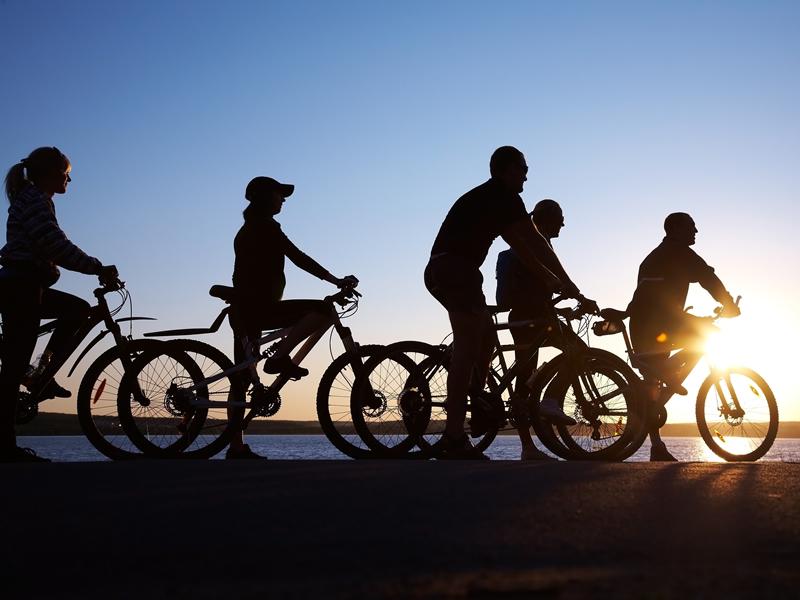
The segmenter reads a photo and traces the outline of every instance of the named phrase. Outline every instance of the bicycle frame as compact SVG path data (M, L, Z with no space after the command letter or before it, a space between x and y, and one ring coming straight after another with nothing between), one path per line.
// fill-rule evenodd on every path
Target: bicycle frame
M512 389L512 384L522 372L532 371L532 375L526 384L529 388L535 377L547 363L543 364L537 368L538 350L552 334L552 329L541 327L541 330L532 341L524 346L500 344L498 331L521 327L549 326L557 331L560 338L565 342L563 354L569 362L570 370L580 376L583 383L582 389L592 389L594 403L603 403L624 393L627 388L621 388L605 394L600 394L593 381L587 378L576 366L576 361L582 353L563 331L568 325L556 316L503 323L497 323L497 312L493 315L495 338L495 353L493 357L499 360L500 370L490 366L493 391L500 392ZM504 356L505 351L518 350L530 349L527 357L521 360L514 360L509 367ZM429 384L442 361L437 361L421 371L424 377ZM431 406L443 408L446 402L431 400ZM452 344L441 349L444 354L452 352ZM583 405L587 404L581 394L577 399ZM624 416L609 410L608 416ZM569 319L567 311L563 311L562 318Z
M354 340L350 328L343 325L334 303L341 297L341 293L323 299L329 304L330 309L331 323L311 334L303 343L292 357L292 361L299 365L331 328L335 330L342 341L346 353L352 356L357 356L358 346ZM194 392L199 389L234 374L248 369L269 356L268 348L259 354L250 357L228 369L222 371L202 380L181 388L181 392ZM255 404L251 401L239 402L217 401L195 396L189 402L190 406L198 408L252 408ZM289 334L291 327L265 333L258 341L258 346L284 338ZM265 390L277 394L291 379L280 373L269 386L264 386ZM356 370L360 365L359 361L354 361L353 365ZM249 415L245 419L245 425L253 418Z
M624 322L619 321L627 352L633 365L641 370L645 382L649 376L665 386L660 391L656 401L664 407L675 393L670 386L660 379L658 373L654 373L654 369L646 363L647 353L638 353L634 351ZM683 348L667 358L667 368L675 373L675 381L682 385L698 364L706 356L704 352L687 348ZM721 370L733 403L733 408L724 400L725 396L718 380L713 383L721 401L720 409L723 414L735 418L741 417L744 413L734 388L731 382L729 373L724 369L718 369L709 362L709 370L711 374ZM714 320L720 317L716 315Z
M46 385L56 374L93 329L100 323L104 323L107 329L101 332L88 344L77 358L68 373L70 377L87 353L110 332L117 346L123 346L130 339L122 334L119 322L138 320L156 320L150 317L127 317L115 320L112 316L104 295L116 290L103 287L94 289L93 293L97 301L97 305L91 308L89 317L72 338L69 345L64 352L53 356L44 371L38 382L37 388L31 392L31 397L38 403L44 400L38 397ZM39 328L39 336L47 333L55 328L57 322L51 321ZM123 352L120 357L126 370L131 367L130 357Z

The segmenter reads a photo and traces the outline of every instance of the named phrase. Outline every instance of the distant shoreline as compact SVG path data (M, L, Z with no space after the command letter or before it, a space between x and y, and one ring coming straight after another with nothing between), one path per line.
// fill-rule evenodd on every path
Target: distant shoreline
M17 435L24 436L40 436L79 435L83 434L76 414L54 413L40 413L30 424L16 426ZM319 435L323 434L319 423L315 421L298 421L267 419L259 419L251 422L246 433L253 435ZM670 437L700 437L696 423L671 423L664 426L661 431L662 435ZM778 433L778 438L800 438L800 421L781 422ZM514 431L508 430L500 435L515 435Z

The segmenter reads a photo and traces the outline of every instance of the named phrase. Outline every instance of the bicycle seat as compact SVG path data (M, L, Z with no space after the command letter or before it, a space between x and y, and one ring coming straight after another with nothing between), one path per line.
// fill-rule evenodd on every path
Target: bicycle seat
M600 316L604 319L611 321L621 321L629 316L629 312L610 308L607 308L600 310Z
M488 310L490 314L495 314L509 311L509 309L507 308L501 307L494 305L487 305Z
M209 294L213 297L219 298L229 304L234 301L236 296L235 289L230 286L218 285L214 285L209 289Z

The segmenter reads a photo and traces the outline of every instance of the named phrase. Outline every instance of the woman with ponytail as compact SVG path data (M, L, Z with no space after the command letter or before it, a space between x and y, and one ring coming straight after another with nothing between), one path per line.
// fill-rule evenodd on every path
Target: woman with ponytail
M5 179L5 189L9 204L5 246L0 251L0 309L3 321L3 341L0 354L0 462L48 462L30 450L17 447L14 425L20 384L47 397L67 397L71 394L52 381L42 390L35 377L25 377L35 347L41 318L57 319L57 324L42 356L42 363L46 364L51 356L64 350L77 330L89 315L90 305L80 298L51 288L60 275L58 266L82 273L100 276L101 280L110 280L118 276L115 266L103 266L99 260L88 255L70 241L58 225L53 198L57 194L64 194L70 181L71 164L66 156L55 147L41 147L10 168Z

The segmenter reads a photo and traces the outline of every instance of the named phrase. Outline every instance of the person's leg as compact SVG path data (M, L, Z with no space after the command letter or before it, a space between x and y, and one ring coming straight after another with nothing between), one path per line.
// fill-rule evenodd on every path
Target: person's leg
M309 374L307 370L296 365L292 362L289 355L300 343L313 334L328 328L333 322L327 303L316 300L286 300L271 306L262 324L262 329L286 327L291 327L287 336L279 343L271 357L264 363L264 370L268 373L286 373L295 379Z
M86 323L91 311L89 303L78 297L58 290L44 289L42 293L42 299L40 317L44 318L57 319L57 324L44 350L52 355L57 355L68 350L78 329Z
M3 341L0 351L0 425L0 453L5 454L16 448L15 421L20 385L27 370L36 344L39 321L39 305L41 297L41 288L29 281L5 280L0 288L0 297L2 297Z
M477 361L485 355L484 345L486 336L485 331L488 324L488 313L464 312L448 312L453 334L453 351L447 379L447 398L446 403L447 415L445 432L452 440L459 439L464 436L464 424L466 416L467 396L471 377Z
M274 354L265 363L265 369L269 369L270 363L277 366L276 372L283 371L285 366L282 362L290 361L289 354L296 346L310 335L331 325L331 318L325 312L327 305L321 301L311 300L286 300L268 308L265 314L261 314L255 306L249 306L232 308L230 322L235 334L234 357L237 365L249 356L244 344L252 344L251 352L259 353L258 341L263 330L276 328L291 327L289 335L280 342ZM230 458L263 458L254 454L244 442L243 431L237 431L232 437L229 450L226 456ZM295 365L289 365L294 367L294 372L307 371ZM246 374L249 385L251 376ZM253 377L258 378L257 371ZM229 413L233 410L243 409L229 409Z
M552 422L570 426L576 424L575 419L563 411L563 403L571 385L580 383L574 379L576 375L573 368L567 368L559 372L548 385L543 394L543 398L539 406L539 415ZM553 345L560 348L564 352L571 348L579 356L586 347L585 343L570 327L563 327L560 333L551 335L546 345Z
M668 450L660 435L660 421L658 417L658 412L663 409L674 391L675 380L673 376L673 386L662 387L659 381L646 378L643 384L645 397L650 404L649 416L651 420L649 434L651 444L650 461L673 462L677 460ZM663 354L652 356L648 361L657 377L661 379L661 374L666 373L674 374L673 365L669 364L670 360L668 352Z
M515 347L515 360L519 370L514 383L514 388L511 398L511 408L516 424L516 428L521 444L521 455L524 457L537 451L531 433L530 422L529 399L530 391L527 386L527 382L538 364L538 349L535 350L535 358L531 361L532 350L530 346L530 328L515 327L510 329ZM530 316L521 313L517 310L512 310L509 315L509 322L528 320Z
M232 307L229 318L230 323L234 333L234 364L238 365L251 356L251 351L258 352L258 348L253 346L259 338L260 328L247 328L245 316L237 308ZM243 431L240 429L233 434L227 456L238 455L246 450L243 435ZM254 380L258 380L257 370L254 365L240 373L243 387L246 391ZM236 415L236 413L245 411L240 407L228 407L227 412L229 419Z

